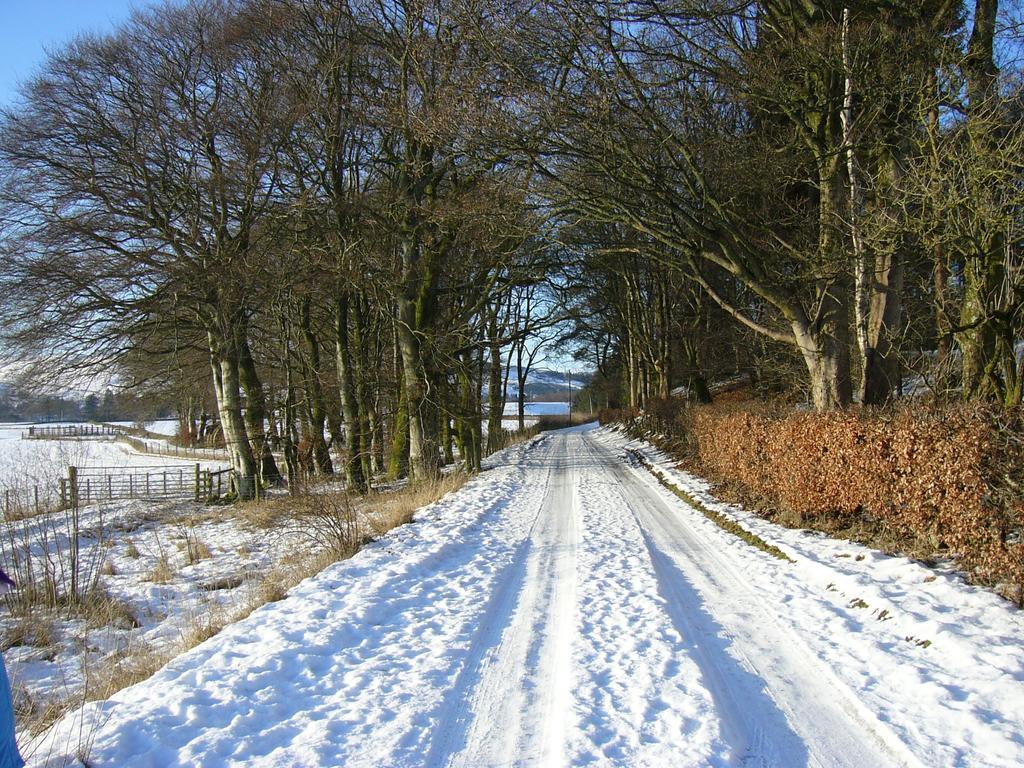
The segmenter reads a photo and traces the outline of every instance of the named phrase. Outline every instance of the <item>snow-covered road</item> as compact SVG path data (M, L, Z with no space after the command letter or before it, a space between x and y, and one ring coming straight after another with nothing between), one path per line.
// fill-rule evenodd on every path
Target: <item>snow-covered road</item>
M481 477L385 537L168 665L153 678L62 721L38 747L35 765L84 745L90 766L343 766L350 768L537 766L858 766L1015 765L1024 760L1024 661L1017 647L990 649L966 635L951 636L948 654L910 640L925 627L942 636L920 606L902 615L896 601L870 622L847 603L872 561L838 552L855 546L822 539L814 546L797 532L768 531L795 562L779 561L726 533L660 486L646 470L627 461L624 438L584 428L553 433L505 452ZM998 641L1021 631L1020 620L993 597L965 589L965 607L996 622L977 636ZM885 584L917 579L919 566L896 558L901 565ZM960 587L943 578L943 602ZM883 585L873 592L865 580L864 595L893 596Z

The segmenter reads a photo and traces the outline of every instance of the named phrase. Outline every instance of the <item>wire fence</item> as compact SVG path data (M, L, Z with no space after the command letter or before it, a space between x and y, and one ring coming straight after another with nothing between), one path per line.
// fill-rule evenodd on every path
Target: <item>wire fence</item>
M48 439L52 440L73 439L100 437L116 437L123 434L123 430L115 425L101 424L75 424L71 425L41 426L30 426L22 435L22 439Z
M120 434L117 439L137 452L149 455L173 457L187 459L222 460L229 461L229 452L223 448L206 448L184 447L165 442L159 442L155 440L145 440L124 434Z
M125 467L68 467L66 476L52 482L1 489L4 517L9 520L100 502L137 499L142 500L192 500L200 502L215 501L235 491L239 482L233 482L232 470L195 464L187 467L181 464Z

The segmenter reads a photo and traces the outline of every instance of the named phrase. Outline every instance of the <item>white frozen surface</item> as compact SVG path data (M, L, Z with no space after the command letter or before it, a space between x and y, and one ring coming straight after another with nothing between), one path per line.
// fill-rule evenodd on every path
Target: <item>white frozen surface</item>
M985 590L967 587L955 576L822 536L779 528L711 498L703 482L671 469L664 455L613 433L583 428L547 434L495 457L483 475L389 534L169 664L153 678L59 721L37 754L70 752L87 742L89 766L366 766L781 766L1016 766L1024 764L1024 626L1017 611ZM732 516L792 557L792 564L773 559L720 529L626 460L626 448L638 448L704 503Z
M564 402L528 402L524 404L524 412L526 416L559 415L566 415L568 412L568 403ZM506 402L504 413L505 417L518 415L518 406L514 399Z
M178 432L179 422L175 419L160 419L156 420L142 422L118 421L111 423L127 427L141 426L152 433L169 437L177 436Z
M30 424L2 424L0 428L0 487L17 488L50 482L66 475L67 466L121 468L156 465L194 465L195 460L161 456L157 457L136 452L123 443L106 438L54 440L46 439L22 439Z

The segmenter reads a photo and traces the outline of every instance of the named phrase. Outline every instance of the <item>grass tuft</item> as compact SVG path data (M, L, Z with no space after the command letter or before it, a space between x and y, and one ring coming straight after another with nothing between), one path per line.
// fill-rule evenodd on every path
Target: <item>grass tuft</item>
M157 584L166 584L173 580L175 573L170 564L166 555L161 554L149 575L147 580Z
M792 563L792 559L781 550L740 525L734 520L718 512L707 507L666 478L662 472L655 467L638 451L634 450L630 452L641 465L663 486L691 507L700 512L707 518L724 530L734 535L754 547L778 559Z
M42 649L51 649L57 644L56 628L53 619L43 616L31 616L20 619L7 629L0 644L0 648L4 651L14 647L32 647Z
M382 494L374 494L367 498L367 506L371 508L366 515L375 536L379 536L394 528L411 522L416 511L423 507L436 502L448 494L461 488L469 478L464 473L456 472L443 475L439 478L412 484L398 491Z

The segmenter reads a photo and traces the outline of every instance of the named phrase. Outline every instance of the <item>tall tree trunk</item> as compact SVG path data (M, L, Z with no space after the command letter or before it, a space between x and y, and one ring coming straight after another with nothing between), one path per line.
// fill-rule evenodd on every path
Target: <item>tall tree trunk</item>
M266 401L263 386L258 374L244 328L239 332L239 372L240 382L246 396L245 422L248 434L252 444L252 449L257 462L261 481L268 484L279 484L282 478L271 448L266 429Z
M367 488L373 475L372 463L371 438L367 389L368 355L368 347L366 335L366 319L368 312L364 298L360 296L355 296L355 310L352 315L353 340L356 352L354 358L358 365L353 372L355 383L355 400L359 441L359 455L362 465L362 475Z
M819 411L845 407L851 402L852 388L849 372L849 354L845 344L839 344L834 337L825 332L813 333L809 329L793 327L801 353L808 371L813 407Z
M234 473L233 484L240 498L249 499L254 495L257 470L256 462L252 453L241 409L238 350L234 338L218 339L213 332L208 333L212 374L222 430Z
M532 360L528 360L528 365L524 366L524 354L525 338L518 343L516 354L517 362L517 386L518 388L516 397L517 409L517 419L518 429L521 433L526 428L525 423L525 414L526 392L525 392L529 370L532 365Z
M891 253L875 253L875 279L872 287L867 330L867 345L863 362L862 397L864 405L880 405L889 401L899 384L899 359L893 343L901 324L902 308L903 268L901 255L898 250Z
M460 418L461 414L458 405L458 399L453 400L447 375L433 378L437 402L439 444L441 451L443 466L451 466L455 460L455 436L452 426L453 417Z
M409 463L409 436L408 409L404 386L400 383L399 387L398 398L394 421L388 469L388 478L393 479L403 477L408 473Z
M700 358L697 347L692 339L686 338L681 343L682 349L689 371L689 379L687 387L690 397L696 399L698 403L707 404L712 402L712 396L702 369Z
M400 296L398 303L399 318L397 336L401 358L409 428L409 465L411 477L416 480L429 480L439 476L438 444L436 431L437 419L434 412L435 405L429 400L430 386L422 356L423 351L415 330L416 324L416 302Z
M295 388L293 374L289 323L286 311L281 311L280 320L282 347L282 358L285 375L285 398L282 430L282 439L289 492L292 496L300 493L300 468L298 454L298 438L296 420Z
M997 339L993 318L997 293L1005 275L1004 252L1005 244L1002 230L996 226L994 231L984 233L978 253L968 255L963 272L964 296L960 318L961 331L959 339L962 354L963 392L966 398L993 398L999 394L996 354ZM968 106L967 134L976 152L987 153L993 143L991 119L998 72L994 58L994 47L998 0L976 0L973 27L964 68L967 82Z
M844 262L841 256L841 243L838 233L841 211L840 159L836 158L819 159L819 216L818 255L821 270L825 273L818 281L816 315L805 325L800 322L793 324L794 334L808 370L814 407L818 410L847 407L852 401L852 379L850 366L848 288L844 279L847 270L837 267ZM828 274L828 265L836 265L836 274Z
M936 387L941 393L949 389L950 365L953 336L953 312L950 288L950 269L946 250L941 242L936 242L931 248L932 264L934 327L936 338ZM928 77L927 92L929 101L927 119L927 128L928 140L932 148L929 161L932 165L932 173L938 173L938 163L935 145L939 140L940 132L938 73L933 68ZM929 211L927 215L936 216L936 211Z
M435 393L431 392L430 366L427 357L430 353L423 345L424 334L434 320L434 284L437 277L431 255L423 253L412 222L408 226L410 233L402 241L402 274L401 287L396 298L397 312L396 338L401 360L409 424L409 467L411 476L415 481L436 479L440 474L440 463L438 437L438 406Z
M659 397L663 399L669 398L673 387L672 374L671 317L667 286L659 282L658 295L658 325L659 329L658 344L658 377Z
M903 306L902 301L904 273L904 245L899 239L885 250L876 250L871 257L872 267L868 296L869 302L865 328L865 342L862 372L862 402L866 405L883 405L891 399L899 384L899 358L896 344L901 327ZM899 183L902 172L899 159L890 154L887 161L890 188L895 188Z
M335 313L335 356L343 422L345 453L345 474L348 487L358 493L364 493L367 489L367 479L364 472L360 446L360 422L357 407L357 393L355 389L349 328L350 320L350 296L343 291L336 300Z
M367 403L367 419L369 427L370 441L370 464L371 476L381 475L385 471L384 458L384 431L378 403L378 396L376 393Z
M875 283L872 260L864 241L861 230L864 202L856 162L855 142L852 130L853 122L854 86L851 61L850 20L850 8L844 8L842 17L841 44L843 71L843 105L840 113L842 130L848 192L847 196L848 208L847 213L853 268L855 294L853 303L855 336L861 360L861 375L860 390L863 403L867 404L877 397L879 367L877 350L870 338L869 330L873 288ZM883 392L881 396L883 402L888 396Z
M313 456L317 472L326 475L333 474L333 466L325 437L326 412L320 379L321 363L319 342L312 328L311 309L311 300L307 297L302 300L300 311L300 325L309 362L306 379L306 391L310 421L310 431L309 438L312 444Z
M495 453L501 447L503 440L503 411L505 399L502 385L501 366L501 349L498 334L497 309L495 306L489 321L487 346L490 356L488 391L488 423L487 454Z

